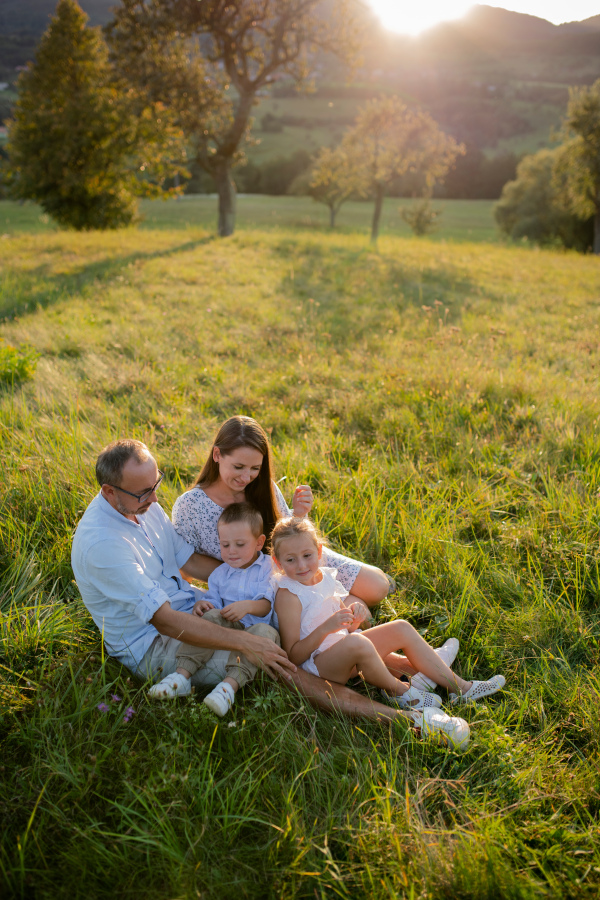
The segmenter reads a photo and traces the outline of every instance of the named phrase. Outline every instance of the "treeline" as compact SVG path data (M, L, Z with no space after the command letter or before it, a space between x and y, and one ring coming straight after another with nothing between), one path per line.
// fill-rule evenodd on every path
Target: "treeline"
M444 184L437 185L433 196L448 199L480 199L497 200L501 195L504 185L515 178L519 159L514 153L502 153L490 158L477 148L467 146L465 156L459 156L445 178ZM289 156L281 156L260 164L250 161L234 170L234 178L238 192L279 196L289 194L309 194L310 175L316 156L300 148ZM214 181L198 165L191 165L191 178L186 182L185 193L214 193ZM418 192L419 186L405 178L390 188L390 197L410 197Z
M501 198L495 208L495 216L500 229L513 240L530 241L541 245L560 246L586 252L591 250L600 255L600 78L590 87L571 89L569 102L561 133L562 143L554 149L544 149L535 154L524 157L518 165L516 177L504 186Z

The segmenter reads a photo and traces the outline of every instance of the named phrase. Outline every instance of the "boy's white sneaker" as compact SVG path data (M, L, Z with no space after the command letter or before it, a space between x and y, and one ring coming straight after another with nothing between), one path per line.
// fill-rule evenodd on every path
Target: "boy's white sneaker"
M470 735L470 729L468 723L460 717L450 717L441 710L428 708L418 712L411 712L411 717L420 730L423 738L458 751L464 751L469 743Z
M160 699L173 698L179 696L188 696L191 692L191 680L182 675L175 672L167 676L149 689L149 696L155 699Z
M203 700L204 704L216 714L221 717L225 716L234 703L235 696L235 692L230 684L226 682L220 682Z
M439 648L435 649L435 652L439 657L447 666L451 667L458 653L459 647L459 641L455 638L450 638ZM436 682L421 672L419 672L411 678L411 685L419 690L424 691L433 690L437 686Z

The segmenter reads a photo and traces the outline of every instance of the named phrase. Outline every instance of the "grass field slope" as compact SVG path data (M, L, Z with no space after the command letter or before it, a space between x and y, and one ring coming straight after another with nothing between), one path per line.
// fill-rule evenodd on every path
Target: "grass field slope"
M0 610L0 880L5 898L274 898L596 898L600 890L600 624L599 547L600 485L600 271L598 259L564 252L384 234L374 251L361 231L246 223L230 240L215 239L214 229L178 220L182 204L162 207L162 225L108 234L51 231L33 210L29 226L3 203L0 215L14 223L0 242ZM68 563L72 533L95 488L92 472L97 451L110 439L129 434L147 442L167 475L160 499L167 510L196 474L217 425L235 412L255 416L272 434L277 478L311 483L316 496L316 517L332 544L388 571L399 588L376 612L377 621L406 616L436 646L452 635L462 641L456 669L464 676L506 674L506 691L464 713L473 728L470 749L462 755L420 742L408 728L326 717L265 678L244 690L231 717L217 721L197 697L153 706L123 668L108 659L79 595Z

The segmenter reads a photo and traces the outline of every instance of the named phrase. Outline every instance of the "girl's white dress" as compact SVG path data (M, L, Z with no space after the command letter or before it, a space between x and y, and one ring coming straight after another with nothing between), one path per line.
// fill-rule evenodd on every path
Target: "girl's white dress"
M320 571L323 577L319 583L311 586L302 584L283 574L277 573L274 578L279 588L285 588L298 597L302 605L300 629L300 640L304 639L333 614L341 609L345 600L349 593L336 578L337 572L334 568L321 567ZM326 636L319 646L306 661L301 664L302 668L314 675L320 676L314 660L317 655L330 647L349 633L345 627ZM277 618L274 613L273 624L278 628Z

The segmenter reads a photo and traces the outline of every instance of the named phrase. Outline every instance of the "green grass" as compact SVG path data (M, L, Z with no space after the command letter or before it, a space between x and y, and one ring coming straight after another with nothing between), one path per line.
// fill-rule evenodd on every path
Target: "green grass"
M237 230L260 228L274 229L290 228L311 232L316 229L329 233L329 212L325 206L305 197L273 197L261 195L240 195L237 202ZM217 216L217 195L188 195L177 200L161 201L144 201L140 202L141 228L155 230L216 228ZM443 210L438 230L431 235L431 240L476 241L496 241L500 238L492 215L493 201L434 200L433 206ZM0 240L7 240L10 236L25 233L49 233L58 230L36 204L28 203L21 204L4 200L0 205ZM362 231L369 238L373 206L370 202L349 202L342 207L337 219L336 230L346 233ZM400 215L401 208L412 205L412 200L387 199L384 204L381 233L409 236L411 231Z
M598 382L600 359L599 260L571 253L383 235L377 250L369 248L362 219L359 231L290 226L293 204L272 204L281 220L244 225L227 241L185 218L187 208L214 216L204 198L149 209L160 221L116 234L74 234L45 227L35 209L0 205L10 236L0 242L0 338L40 355L29 381L0 387L0 637L1 690L0 877L6 898L258 898L596 898L600 889L599 561L600 453ZM379 621L404 615L436 645L452 634L462 640L457 669L465 676L505 672L507 691L466 713L474 735L468 752L461 756L417 741L407 729L323 716L267 680L246 688L229 720L217 721L196 699L152 706L125 670L103 656L100 639L80 601L68 562L73 529L95 490L92 473L97 450L116 435L137 435L151 446L167 476L162 498L166 510L197 472L217 425L234 412L255 415L271 432L278 478L310 482L316 494L316 517L334 544L392 574L399 589L378 611Z

